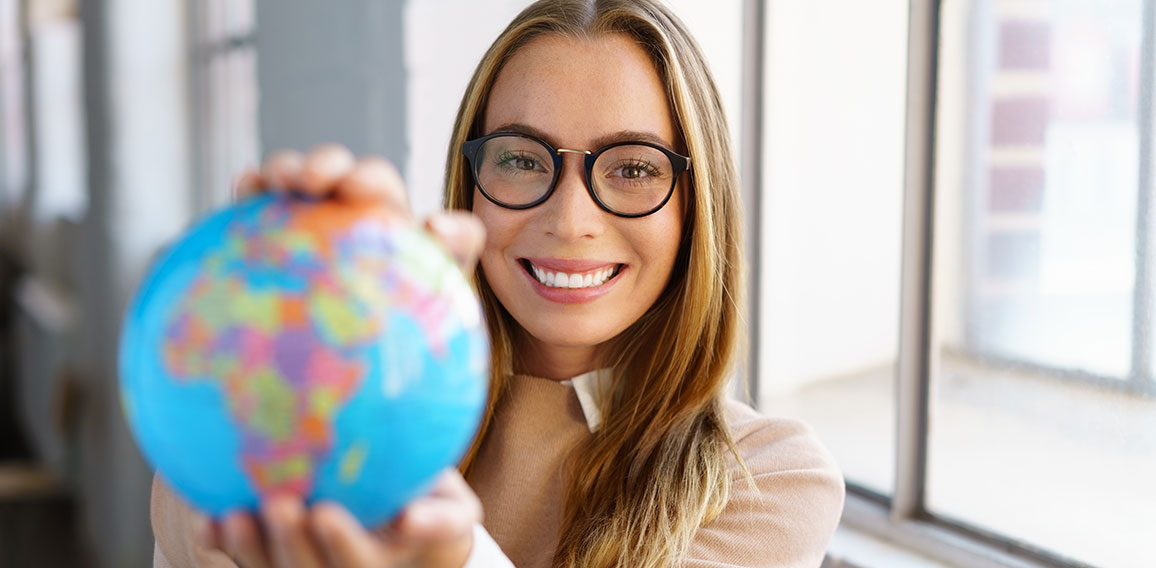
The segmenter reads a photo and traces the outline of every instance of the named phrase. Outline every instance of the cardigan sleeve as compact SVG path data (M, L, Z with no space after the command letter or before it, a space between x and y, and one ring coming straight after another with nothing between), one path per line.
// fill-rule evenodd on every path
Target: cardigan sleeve
M719 516L700 528L693 539L683 566L687 568L758 567L793 568L816 568L821 565L828 543L838 524L842 511L845 488L843 478L834 461L810 427L800 421L766 418L743 405L732 412L731 425L737 448L754 480L748 479L736 462L732 463L731 487L727 506Z

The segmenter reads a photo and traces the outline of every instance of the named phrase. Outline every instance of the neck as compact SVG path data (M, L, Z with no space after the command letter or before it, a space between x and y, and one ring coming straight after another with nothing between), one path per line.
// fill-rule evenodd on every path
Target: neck
M526 338L521 349L519 371L537 377L559 381L567 380L597 368L596 346L568 346L546 345L533 338Z

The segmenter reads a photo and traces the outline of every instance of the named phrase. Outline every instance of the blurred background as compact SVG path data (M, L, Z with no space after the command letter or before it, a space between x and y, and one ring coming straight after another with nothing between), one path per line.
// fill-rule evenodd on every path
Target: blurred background
M745 395L765 413L801 417L816 427L844 469L849 491L847 510L826 562L830 566L1156 566L1156 222L1153 160L1156 129L1156 0L668 0L705 49L727 108L743 177L752 282ZM268 150L334 141L399 163L419 214L438 209L449 132L464 85L485 48L527 2L446 0L0 0L0 568L52 566L133 567L152 565L148 499L151 476L124 424L117 389L116 347L122 311L152 255L194 219L229 200L231 179Z

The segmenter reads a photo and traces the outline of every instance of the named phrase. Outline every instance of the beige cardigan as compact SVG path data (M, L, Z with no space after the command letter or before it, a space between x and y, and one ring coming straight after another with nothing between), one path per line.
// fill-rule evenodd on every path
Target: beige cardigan
M820 565L828 542L838 523L844 496L844 482L831 457L808 426L797 421L764 417L742 403L729 401L726 416L740 452L756 482L753 490L733 462L730 499L723 514L698 530L683 566L688 568L755 567L813 568ZM580 385L578 391L570 384L528 377L515 377L495 416L493 425L469 481L483 503L485 527L517 568L547 568L557 545L563 502L561 467L567 450L586 437L597 425L597 415ZM214 566L234 566L221 552L196 548L188 534L186 506L162 485L154 484L152 518L157 544L155 567Z

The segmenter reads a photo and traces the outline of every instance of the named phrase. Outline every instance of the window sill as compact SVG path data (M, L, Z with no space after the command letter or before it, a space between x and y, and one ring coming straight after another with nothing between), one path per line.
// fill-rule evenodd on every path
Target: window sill
M841 526L832 541L824 568L947 568L954 567L1027 568L1049 568L1049 565L1022 558L1008 551L986 543L970 539L932 523L914 520L892 520L883 506L857 495L848 493Z

